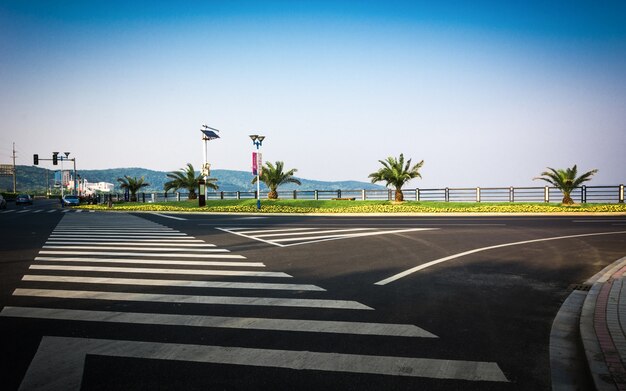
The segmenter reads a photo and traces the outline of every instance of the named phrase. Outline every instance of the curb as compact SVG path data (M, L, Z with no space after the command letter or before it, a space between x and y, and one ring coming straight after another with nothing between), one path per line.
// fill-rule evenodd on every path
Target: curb
M624 284L622 277L626 272L626 257L622 257L597 273L580 286L576 287L563 303L553 322L550 338L550 359L552 383L552 389L560 391L580 390L592 388L598 391L626 390L626 368L623 363L626 362L626 337L619 318L618 305Z

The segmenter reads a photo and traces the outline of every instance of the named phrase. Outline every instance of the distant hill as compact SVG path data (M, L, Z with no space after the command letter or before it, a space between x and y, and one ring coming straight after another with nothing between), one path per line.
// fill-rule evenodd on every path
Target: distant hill
M119 168L99 170L79 170L78 174L90 182L106 182L118 185L117 178L127 175L133 177L139 177L143 176L150 185L145 191L163 191L163 186L168 180L166 172L133 167L135 168ZM44 192L46 188L46 174L51 183L54 177L54 171L35 166L27 166L17 165L17 191L32 192ZM382 186L366 182L352 181L321 181L299 178L303 185L288 184L280 187L280 190L332 190L385 189ZM218 179L219 190L226 191L254 191L257 187L251 183L252 174L246 171L226 170L218 169L211 172L211 176ZM13 191L12 177L0 177L0 191Z

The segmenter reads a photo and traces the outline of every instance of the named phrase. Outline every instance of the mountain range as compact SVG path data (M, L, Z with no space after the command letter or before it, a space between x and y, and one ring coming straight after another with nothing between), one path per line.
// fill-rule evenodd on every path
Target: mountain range
M92 170L79 170L78 174L89 182L106 182L115 184L119 190L117 179L126 175L139 178L143 176L146 182L150 184L144 191L151 191L162 192L164 183L168 181L167 174L170 172L158 171L142 168L113 168L115 169ZM43 192L46 188L47 179L52 183L55 171L35 166L18 165L16 169L17 175L17 190L27 192ZM279 190L331 190L384 189L384 186L361 181L325 181L311 180L297 177L303 185L288 184L281 186ZM216 169L211 171L211 177L218 179L217 183L220 191L254 191L257 187L251 182L253 177L250 172L233 170ZM12 177L0 177L0 191L13 191Z

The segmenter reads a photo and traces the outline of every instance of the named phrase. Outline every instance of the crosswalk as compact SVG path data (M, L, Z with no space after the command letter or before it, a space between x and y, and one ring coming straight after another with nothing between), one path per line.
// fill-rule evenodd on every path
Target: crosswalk
M376 309L357 301L331 298L332 293L316 285L298 282L288 273L269 269L263 262L252 260L168 227L129 214L65 214L50 236L13 294L17 305L3 307L0 317L25 318L131 326L154 325L172 327L184 334L186 328L231 329L253 332L323 333L327 335L355 335L390 338L400 344L407 338L439 339L436 335L415 325L371 322L366 315ZM72 336L44 336L20 389L80 389L85 357L90 354L118 357L127 357L322 371L330 373L354 373L478 381L507 382L497 363L490 362L385 356L311 351L305 347L301 350L270 349L253 346L214 346L202 344L180 344L155 340L154 334L147 340L110 339L109 331L106 338L76 338ZM361 315L362 321L345 321L347 313ZM148 312L138 310L143 305L149 305Z
M9 214L36 214L40 213L45 214L55 214L78 213L95 213L95 210L75 209L68 208L48 209L38 209L27 208L23 209L10 209L0 210L0 215Z
M328 228L322 229L315 227L304 228L298 227L278 228L223 227L218 227L217 229L233 234L269 244L279 247L285 247L301 245L334 240L403 233L432 230L437 228L404 228L400 229L378 228Z

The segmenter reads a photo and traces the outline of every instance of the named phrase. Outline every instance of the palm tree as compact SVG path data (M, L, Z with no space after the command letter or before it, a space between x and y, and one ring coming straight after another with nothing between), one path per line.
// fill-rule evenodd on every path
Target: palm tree
M277 161L275 167L271 162L267 162L261 172L260 179L270 190L268 194L268 199L277 199L278 195L277 190L278 186L288 183L294 183L301 186L301 181L293 177L293 175L298 169L292 169L286 172L283 172L284 162L280 161ZM253 184L257 182L257 177L254 177L252 181Z
M572 191L583 183L590 180L593 175L599 171L595 169L585 173L579 177L577 177L577 167L575 164L572 168L562 169L555 170L555 169L548 167L548 170L540 174L543 176L534 178L534 180L540 179L546 181L559 189L563 194L562 204L566 205L570 205L574 204L571 194Z
M419 170L424 164L423 160L411 167L411 158L405 163L403 154L401 153L398 160L394 157L389 157L385 160L378 160L384 166L377 171L369 175L372 183L381 181L385 181L387 186L393 186L396 190L395 201L399 202L403 202L403 193L401 189L405 183L414 178L421 178Z
M188 199L191 200L197 198L196 190L198 189L199 185L198 181L204 177L200 174L196 175L193 165L191 163L187 163L187 169L182 168L178 171L171 172L167 174L167 177L172 179L164 184L164 190L167 192L172 189L177 190L183 188L189 190ZM218 189L218 185L211 182L217 182L217 178L207 178L206 186L212 189Z
M144 177L137 179L137 177L131 177L126 175L122 178L119 178L116 180L120 182L120 188L124 189L128 189L131 195L130 200L132 203L137 201L136 193L140 188L149 186L150 184L144 181Z

